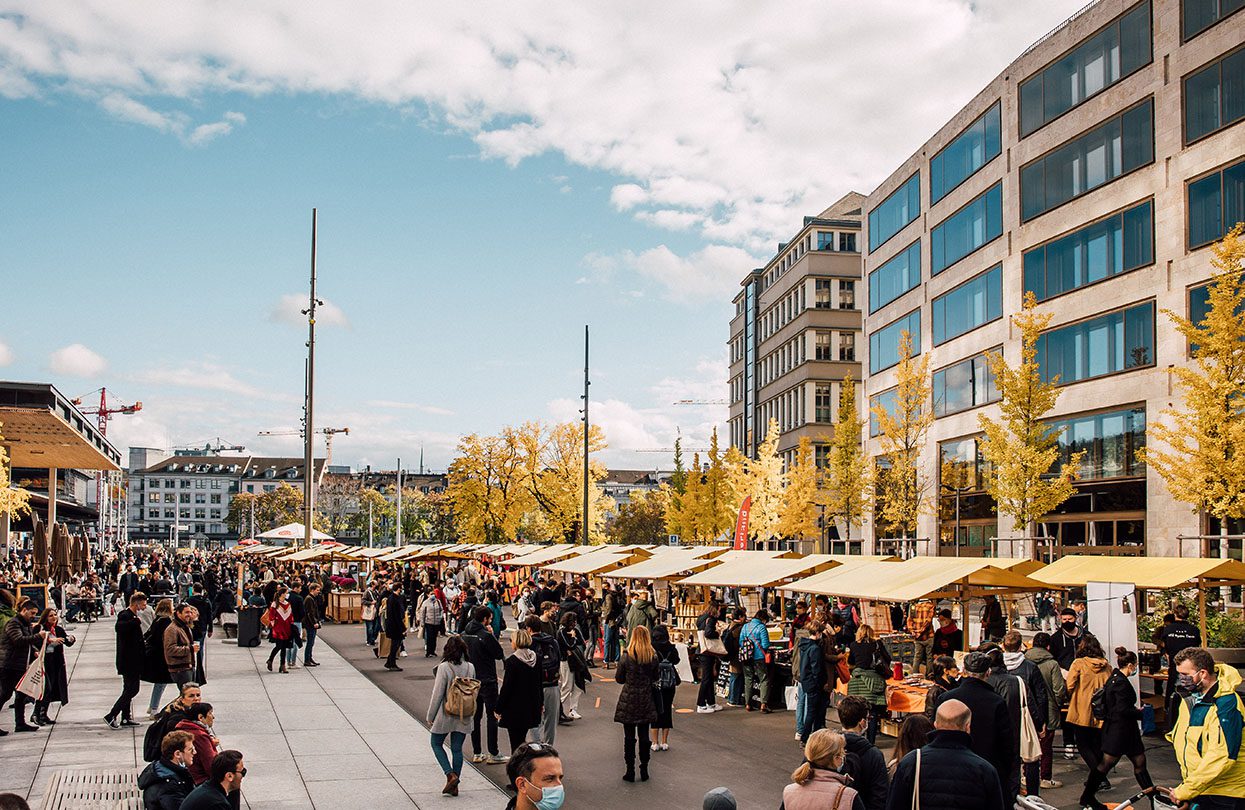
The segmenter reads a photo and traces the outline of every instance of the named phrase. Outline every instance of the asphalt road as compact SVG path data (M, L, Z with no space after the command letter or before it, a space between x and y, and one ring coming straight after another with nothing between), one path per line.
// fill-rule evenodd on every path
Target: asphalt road
M610 672L598 668L579 707L584 719L558 728L555 741L566 771L567 809L588 810L642 807L699 810L705 791L725 784L736 794L740 808L767 810L778 807L783 789L803 757L794 736L794 715L789 710L768 715L729 708L711 715L694 714L697 686L688 682L678 688L670 751L652 753L650 782L630 784L622 781L622 727L611 720L620 688L610 680ZM410 656L398 660L404 672L387 672L364 641L362 625L325 625L317 638L326 642L422 723L428 708L436 660L423 657L423 640L409 639ZM1075 809L1086 771L1080 760L1069 762L1056 754L1055 777L1068 784L1061 789L1043 791L1043 799L1060 808ZM1179 778L1170 745L1156 738L1147 738L1150 772L1159 785L1172 785ZM1113 789L1099 795L1103 801L1120 802L1136 790L1127 760L1111 774ZM482 772L500 785L505 783L504 765L480 765ZM894 741L883 735L877 742L888 758ZM508 753L505 729L499 730L501 753ZM468 759L472 752L469 738L463 750ZM828 724L836 727L833 709Z

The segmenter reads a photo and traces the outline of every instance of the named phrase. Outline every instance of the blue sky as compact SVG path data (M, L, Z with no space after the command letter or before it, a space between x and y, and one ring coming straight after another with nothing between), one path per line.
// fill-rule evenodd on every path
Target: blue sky
M785 21L741 3L733 13L661 6L497 8L493 14L379 2L371 19L342 19L340 11L290 12L284 3L166 6L136 2L46 4L0 1L0 141L4 146L0 207L0 272L7 305L0 323L0 378L51 381L72 396L106 385L121 398L145 401L143 414L113 420L117 444L172 446L222 437L258 452L297 452L298 439L256 438L258 430L296 426L301 408L303 337L290 296L305 296L311 207L320 208L320 295L332 304L319 331L317 424L351 427L334 453L342 463L391 467L397 454L443 469L458 435L531 419L571 418L578 406L584 323L593 324L593 401L612 447L606 460L617 466L655 466L667 459L631 450L669 445L677 430L697 444L725 417L726 407L673 407L675 398L725 398L727 323L733 286L800 223L851 189L866 193L1016 54L1079 5L1065 0L1036 11L997 1L795 5L808 30L791 32ZM895 41L907 38L910 63L891 64Z

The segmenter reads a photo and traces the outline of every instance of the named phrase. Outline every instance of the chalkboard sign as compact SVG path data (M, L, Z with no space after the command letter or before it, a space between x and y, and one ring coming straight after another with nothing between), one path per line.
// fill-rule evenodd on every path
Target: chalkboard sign
M715 689L717 696L723 699L728 697L730 677L731 673L728 661L723 657L720 662Z
M36 605L41 613L50 603L48 584L19 584L17 587L17 600L20 601L22 597L28 597L32 603Z

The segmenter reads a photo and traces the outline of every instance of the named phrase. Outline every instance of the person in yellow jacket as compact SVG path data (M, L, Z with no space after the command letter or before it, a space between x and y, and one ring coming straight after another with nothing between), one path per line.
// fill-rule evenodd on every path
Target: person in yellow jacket
M1190 647L1179 652L1174 659L1182 688L1190 693L1190 697L1180 702L1176 724L1168 735L1181 769L1182 782L1174 788L1164 790L1181 810L1234 810L1245 806L1245 758L1241 757L1242 732L1245 721L1245 706L1235 690L1243 680L1234 667L1216 663L1205 648Z

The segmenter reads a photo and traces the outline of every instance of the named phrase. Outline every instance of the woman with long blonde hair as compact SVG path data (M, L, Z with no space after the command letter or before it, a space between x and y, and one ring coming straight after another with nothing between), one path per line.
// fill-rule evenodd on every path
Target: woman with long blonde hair
M854 810L864 810L864 804L856 790L848 785L848 778L839 772L846 755L844 734L826 729L819 729L810 735L804 749L805 762L792 773L793 783L784 788L782 804L783 810L819 810L823 808L850 808Z
M885 647L877 640L873 628L866 624L861 624L848 651L848 662L851 669L851 676L847 688L848 694L864 698L872 707L865 735L871 744L875 742L880 718L886 711L886 671L891 667L891 658Z
M619 663L615 673L616 682L622 686L613 720L624 725L624 757L626 769L623 779L630 782L635 781L636 745L639 740L639 774L642 782L649 779L648 766L651 752L650 725L657 720L657 710L654 698L654 688L658 674L658 664L648 628L638 624L630 631L628 646Z

